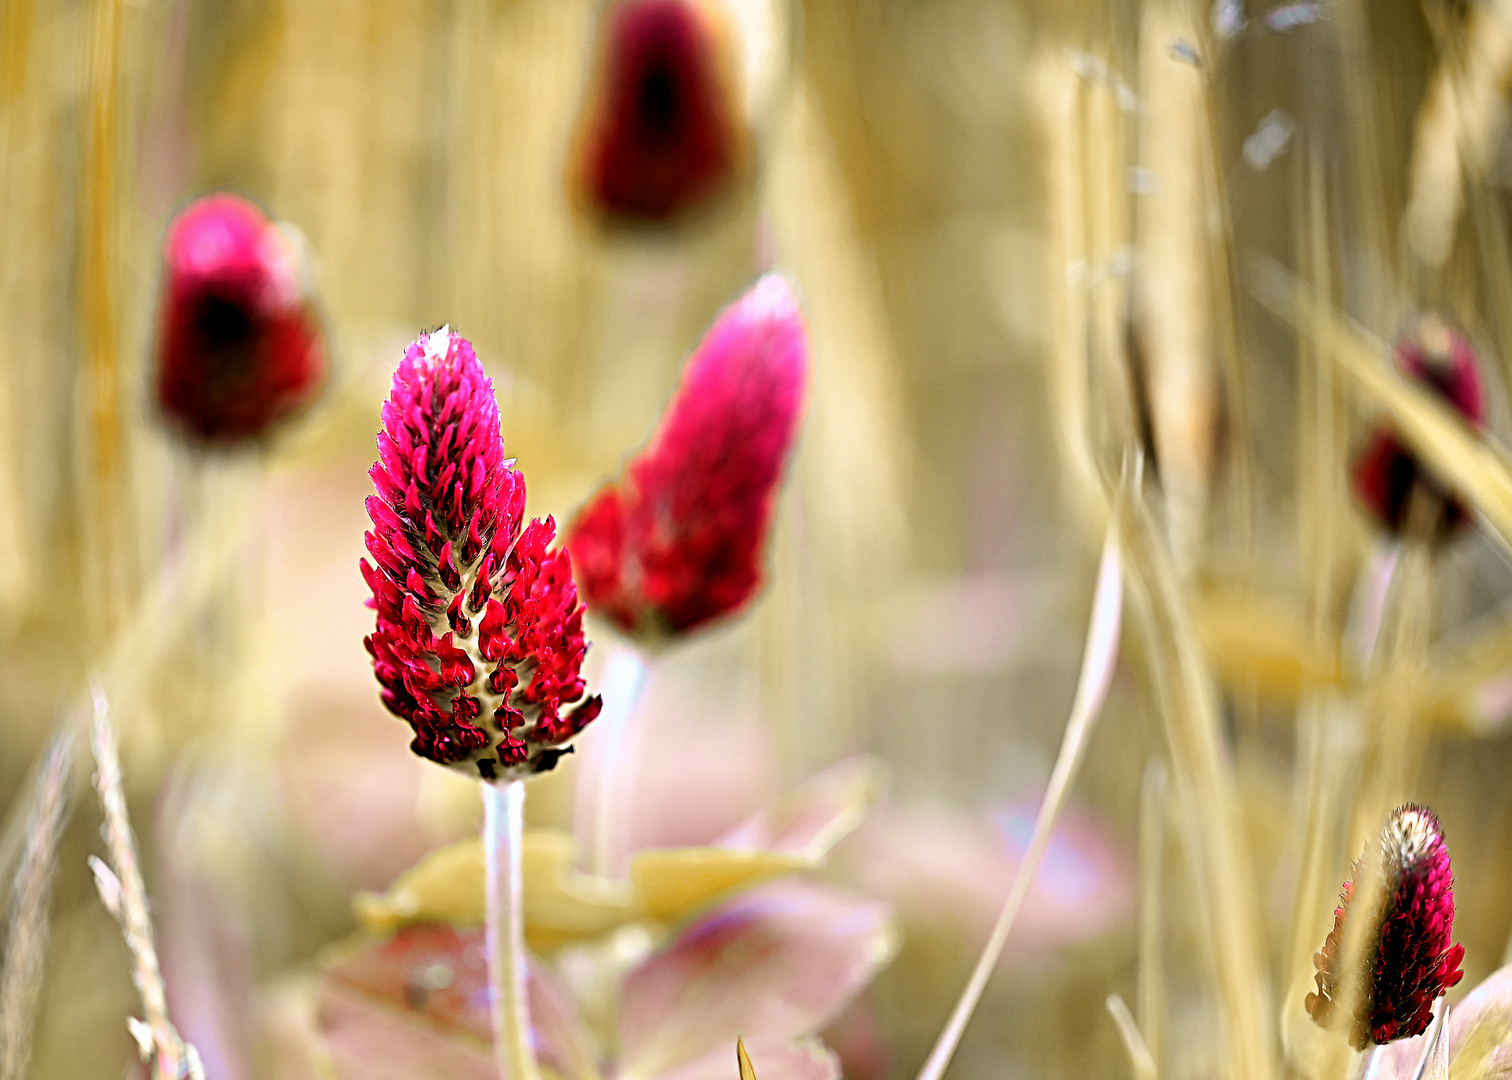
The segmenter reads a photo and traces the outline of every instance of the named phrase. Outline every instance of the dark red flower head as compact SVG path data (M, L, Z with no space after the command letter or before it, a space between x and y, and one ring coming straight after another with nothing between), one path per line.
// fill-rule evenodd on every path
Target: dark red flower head
M157 403L170 422L191 437L206 443L226 445L265 437L274 426L310 402L326 381L327 361L320 328L304 290L299 255L290 238L250 202L230 194L216 194L196 200L171 222L164 246L165 273L159 317L155 381Z
M569 739L599 714L601 699L583 697L580 669L586 649L580 606L567 552L548 548L555 532L552 518L524 523L525 478L505 456L494 389L468 341L443 329L410 345L393 378L377 441L379 458L370 471L378 493L366 501L374 528L364 537L373 561L360 563L377 611L376 631L366 639L385 705L414 728L413 751L436 762L473 770L489 781L552 769Z
M598 70L584 105L568 179L576 200L590 214L610 222L663 224L708 205L727 190L747 163L749 134L738 104L728 29L707 4L692 0L613 0L603 16Z
M1359 1005L1349 1027L1350 1042L1357 1049L1422 1034L1430 1022L1433 1002L1462 979L1463 946L1451 944L1454 913L1453 884L1449 855L1438 819L1429 809L1409 804L1396 809L1387 821L1381 837L1381 893L1370 914L1372 921L1363 949ZM1355 903L1355 886L1362 864L1357 862L1352 880L1346 881L1332 930L1315 958L1317 992L1307 995L1306 1008L1317 1023L1328 1027L1335 1011L1347 919Z
M768 275L720 315L686 365L680 383L647 447L628 464L623 479L597 492L570 525L567 541L591 608L628 633L649 638L685 633L741 607L757 592L778 489L804 408L809 367L809 344L804 319L790 285L780 276Z
M1434 530L1443 536L1469 521L1470 510L1435 478L1426 472L1390 427L1378 427L1371 432L1355 461L1352 484L1360 501L1387 530L1398 535L1404 530L1414 490L1429 499L1438 519ZM1476 431L1485 430L1485 387L1475 350L1467 338L1435 314L1422 316L1399 336L1393 353L1399 371L1441 398Z

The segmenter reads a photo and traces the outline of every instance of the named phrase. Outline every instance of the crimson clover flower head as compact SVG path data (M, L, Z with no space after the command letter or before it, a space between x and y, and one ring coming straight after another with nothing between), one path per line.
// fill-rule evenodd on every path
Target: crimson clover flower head
M1370 433L1355 460L1352 483L1358 499L1389 533L1400 534L1405 529L1413 492L1420 489L1434 499L1438 518L1434 531L1442 537L1469 522L1470 511L1461 500L1425 471L1392 428L1380 425ZM1485 384L1476 353L1468 338L1437 315L1430 312L1416 319L1396 340L1393 357L1400 372L1442 399L1477 432L1486 429Z
M714 202L741 173L748 158L746 125L737 105L727 26L700 0L613 0L603 16L598 72L586 99L570 168L569 185L580 208L607 223L664 225Z
M423 757L495 780L512 779L553 768L569 740L600 713L601 699L585 698L580 670L586 649L580 605L567 551L550 548L555 526L551 518L524 523L525 480L504 453L494 389L468 341L444 329L411 343L395 373L377 439L379 458L370 471L378 493L366 500L373 527L364 537L371 559L360 562L377 615L375 632L365 639L386 706L413 728L412 750Z
M762 583L764 554L779 488L805 406L810 350L806 326L794 291L783 277L770 273L721 314L685 366L681 381L648 445L629 463L621 480L598 491L570 524L567 541L591 608L631 635L653 639L686 633L740 608L754 596Z
M1454 913L1453 886L1450 858L1437 817L1425 807L1409 804L1396 809L1385 824L1379 847L1383 879L1362 958L1359 1004L1347 1032L1356 1050L1422 1034L1431 1020L1433 1002L1462 979L1463 946L1451 943ZM1315 958L1317 992L1308 994L1305 1007L1316 1022L1327 1027L1332 1019L1339 988L1346 922L1356 902L1355 889L1362 863L1357 863L1351 880L1345 882L1333 929Z
M184 434L206 445L230 446L266 437L275 426L308 404L324 385L328 362L319 324L306 295L299 252L289 236L247 200L225 193L203 197L189 205L170 224L164 246L165 267L156 347L155 396L163 415Z

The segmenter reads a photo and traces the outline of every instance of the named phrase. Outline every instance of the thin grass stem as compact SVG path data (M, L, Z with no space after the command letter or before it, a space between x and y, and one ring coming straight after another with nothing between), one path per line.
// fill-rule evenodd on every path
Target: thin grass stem
M1122 570L1116 533L1116 515L1104 544L1096 592L1079 681L1062 744L1036 822L1028 849L1019 865L1008 896L987 943L953 1011L920 1072L918 1080L939 1080L945 1071L984 992L1044 854L1069 787L1082 760L1094 722L1101 711L1116 664L1122 612Z

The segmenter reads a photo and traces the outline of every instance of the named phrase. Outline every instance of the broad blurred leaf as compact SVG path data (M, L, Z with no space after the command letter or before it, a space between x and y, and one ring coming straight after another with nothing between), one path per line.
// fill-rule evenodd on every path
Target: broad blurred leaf
M886 906L829 888L797 881L785 881L743 894L688 927L626 978L620 1009L621 1073L641 1078L665 1073L717 1051L723 1058L727 1077L729 1047L740 1033L794 1039L817 1030L836 1015L890 957L895 946Z
M527 831L522 859L527 944L538 952L549 953L573 941L596 937L626 923L642 918L667 925L676 925L736 893L815 865L865 817L880 784L874 763L853 758L811 778L786 797L726 835L720 846L643 851L632 859L629 882L614 881L576 872L577 847L571 835L549 830ZM373 933L389 934L404 926L440 922L462 927L482 926L484 915L485 871L481 840L469 839L437 850L400 876L384 894L360 893L353 902L360 922Z

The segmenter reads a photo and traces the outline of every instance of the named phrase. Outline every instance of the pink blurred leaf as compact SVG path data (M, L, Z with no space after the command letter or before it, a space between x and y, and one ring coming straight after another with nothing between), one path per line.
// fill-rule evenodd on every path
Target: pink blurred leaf
M439 1040L451 1047L444 1056L460 1069L475 1056L487 1065L486 1075L493 1076L486 957L482 930L461 931L438 923L405 928L385 941L369 945L331 966L324 981L320 1001L320 1023L338 1067L367 1068L376 1047L383 1047L381 1058L385 1063L401 1056L401 1047L387 1045L397 1039L418 1055ZM596 1078L595 1056L571 999L548 969L532 963L528 988L538 1056L544 1067L569 1080ZM410 1034L380 1036L368 1030L374 1026Z
M833 845L856 828L869 810L881 785L879 765L867 758L852 758L841 762L805 781L789 794L761 811L716 842L714 846L742 850L757 850L796 855L815 861L822 859Z
M670 944L629 974L624 985L620 1018L621 1074L639 1077L658 1076L717 1052L725 1055L724 1077L730 1076L729 1049L740 1034L780 1043L814 1032L837 1014L891 956L893 941L887 907L829 888L797 881L783 881L747 893L687 927Z

